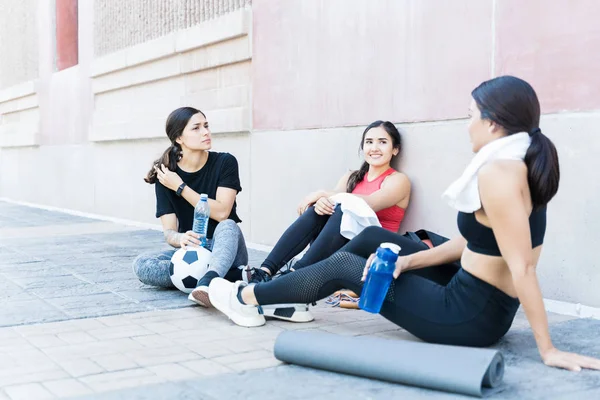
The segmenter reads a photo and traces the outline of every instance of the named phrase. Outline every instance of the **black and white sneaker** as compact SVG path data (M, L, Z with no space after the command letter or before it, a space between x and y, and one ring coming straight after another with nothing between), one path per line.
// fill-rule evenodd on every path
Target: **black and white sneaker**
M272 278L270 274L265 271L261 268L255 268L247 266L242 269L242 280L247 283L251 284L256 283L269 282Z
M310 322L314 320L314 317L309 310L309 306L306 304L276 304L272 305L262 305L263 315L266 317L299 323Z

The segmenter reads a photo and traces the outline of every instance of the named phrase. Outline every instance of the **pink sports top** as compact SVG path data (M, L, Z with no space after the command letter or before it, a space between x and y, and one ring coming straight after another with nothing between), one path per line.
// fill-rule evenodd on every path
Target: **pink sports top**
M398 231L406 210L396 205L390 207L376 212L376 214L383 228L395 233ZM363 180L357 183L352 193L363 195L369 195L380 189L381 185L385 178L395 172L394 168L390 168L372 181L369 182L366 174Z

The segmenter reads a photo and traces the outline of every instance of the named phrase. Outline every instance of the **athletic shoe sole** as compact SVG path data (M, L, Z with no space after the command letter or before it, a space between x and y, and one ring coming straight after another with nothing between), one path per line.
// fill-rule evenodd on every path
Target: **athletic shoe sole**
M212 307L212 304L209 298L208 290L205 286L204 290L198 290L196 289L192 291L188 297L189 300L203 307L210 308Z
M291 322L302 323L310 322L314 320L314 317L306 305L290 304L278 304L276 305L262 306L264 316Z
M211 301L212 305L218 310L224 314L233 322L238 326L249 327L256 327L263 326L266 322L264 318L258 318L250 316L246 317L246 316L238 314L234 312L229 312L232 310L227 305L221 304L217 298L218 296L212 296ZM229 301L229 293L225 296L226 300L224 301Z

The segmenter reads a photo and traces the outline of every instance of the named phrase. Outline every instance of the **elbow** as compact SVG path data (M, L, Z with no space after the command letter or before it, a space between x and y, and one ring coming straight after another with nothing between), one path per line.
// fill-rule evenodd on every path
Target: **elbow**
M514 283L517 285L521 282L526 281L532 278L536 278L536 265L532 263L525 263L518 265L511 268L511 271Z
M211 217L214 220L218 222L221 222L229 218L231 211L224 210L222 211L218 211L214 213Z

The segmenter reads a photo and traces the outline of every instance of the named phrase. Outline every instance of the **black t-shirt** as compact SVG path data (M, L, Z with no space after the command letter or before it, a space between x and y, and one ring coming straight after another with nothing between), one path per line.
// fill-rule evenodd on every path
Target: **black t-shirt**
M192 173L186 172L177 167L176 172L188 186L199 194L206 193L210 199L216 199L217 188L221 187L235 189L238 193L242 190L240 182L237 159L229 153L209 152L208 160L200 170ZM178 232L185 232L193 229L194 207L182 197L177 196L176 192L165 187L157 181L155 186L157 205L156 218L168 214L175 213L179 223ZM211 239L218 222L210 218L208 228L207 237ZM235 200L229 218L238 223L241 221L236 212L237 205Z

